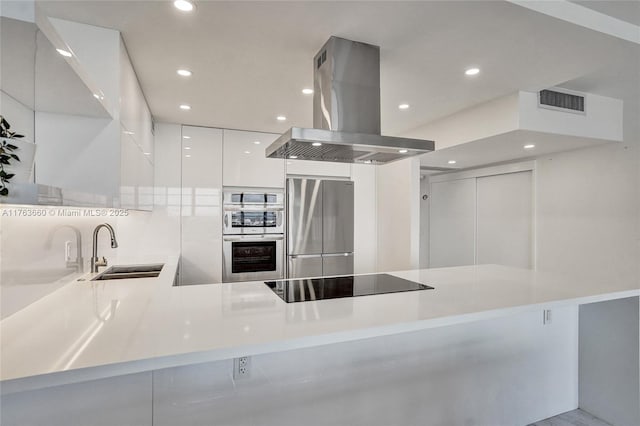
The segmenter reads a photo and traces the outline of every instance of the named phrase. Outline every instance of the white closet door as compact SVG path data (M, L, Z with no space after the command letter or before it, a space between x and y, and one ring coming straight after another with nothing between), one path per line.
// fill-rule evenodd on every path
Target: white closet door
M527 268L532 267L532 248L533 214L532 185L532 171L521 172L482 177L477 178L477 264L497 264Z
M430 234L429 263L432 268L439 267L468 265L474 264L475 258L474 248L475 244L475 178L439 182L432 182L431 187L430 216L429 223Z

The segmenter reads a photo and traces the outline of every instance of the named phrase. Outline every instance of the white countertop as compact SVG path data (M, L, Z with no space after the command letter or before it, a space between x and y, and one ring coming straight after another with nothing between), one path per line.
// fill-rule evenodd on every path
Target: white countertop
M395 275L433 286L435 290L387 294L286 304L261 282L172 287L178 258L149 259L166 263L158 278L73 282L0 322L0 350L2 393L6 393L182 365L333 343L467 322L529 310L553 308L562 305L587 303L640 295L637 283L622 284L586 282L562 276L494 265L487 265L391 272Z

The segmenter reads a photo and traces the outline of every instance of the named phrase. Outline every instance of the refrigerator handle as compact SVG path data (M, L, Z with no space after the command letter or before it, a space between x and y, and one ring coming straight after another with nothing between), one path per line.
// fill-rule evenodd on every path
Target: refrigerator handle
M355 254L352 252L344 252L346 253L342 253L324 254L321 256L325 257L347 257L352 256Z
M287 256L291 259L304 258L319 258L327 255L317 254L311 254L301 255L297 255L293 254L295 255L289 255Z

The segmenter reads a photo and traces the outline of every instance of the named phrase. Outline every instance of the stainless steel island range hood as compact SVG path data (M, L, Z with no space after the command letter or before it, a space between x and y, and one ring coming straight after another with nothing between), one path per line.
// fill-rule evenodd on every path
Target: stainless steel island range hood
M304 128L292 127L264 150L267 157L352 163L381 164L433 151L434 141L384 136L380 135L380 47L335 37L331 37L314 58L314 96L313 100L314 128Z

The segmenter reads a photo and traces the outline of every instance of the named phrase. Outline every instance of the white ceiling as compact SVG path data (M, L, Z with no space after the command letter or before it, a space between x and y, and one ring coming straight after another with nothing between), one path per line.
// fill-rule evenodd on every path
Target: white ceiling
M50 16L117 29L121 31L152 113L157 121L276 132L281 132L292 126L312 126L312 99L301 94L301 88L312 86L312 58L329 36L335 35L381 46L382 134L399 135L434 119L517 90L538 90L588 76L597 76L603 65L624 62L630 43L502 1L359 2L295 2L199 1L195 13L185 14L178 11L167 1L44 1L38 6ZM463 75L464 69L470 65L481 67L481 73L472 79ZM195 72L189 80L176 77L175 70L184 67ZM188 103L194 108L188 112L177 109L180 103ZM409 111L398 111L397 105L404 102L411 104ZM279 113L288 116L287 122L279 123L274 119Z
M573 0L572 2L618 19L640 26L640 1L636 0Z

